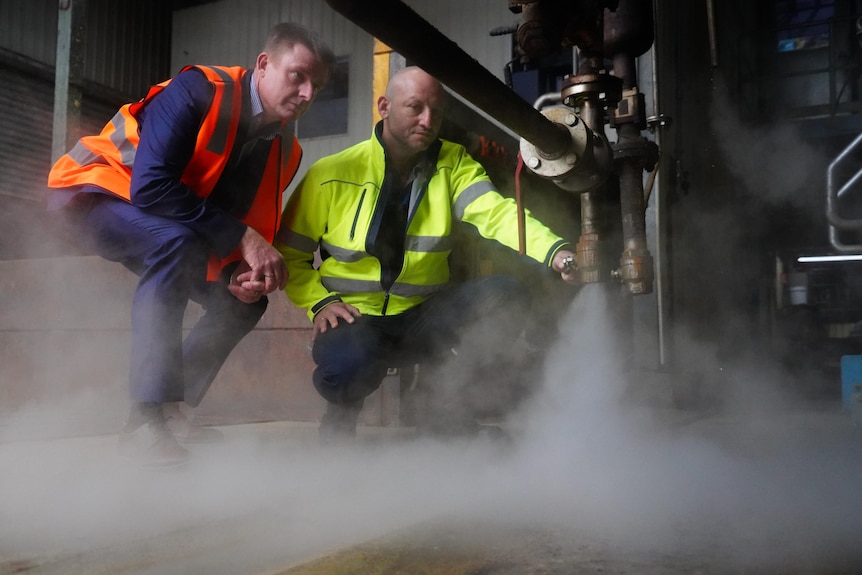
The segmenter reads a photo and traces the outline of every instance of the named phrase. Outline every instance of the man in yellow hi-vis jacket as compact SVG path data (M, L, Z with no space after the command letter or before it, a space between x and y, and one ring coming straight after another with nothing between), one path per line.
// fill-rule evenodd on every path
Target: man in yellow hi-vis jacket
M377 105L382 119L370 139L314 163L288 202L275 244L284 256L290 277L285 291L294 304L307 310L313 325L314 387L329 402L320 426L321 440L353 435L364 398L376 389L397 357L429 362L457 354L460 370L449 369L448 384L460 373L469 378L466 367L489 357L482 349L505 350L521 333L530 305L529 292L510 276L490 276L450 285L448 258L452 248L453 226L461 222L473 225L481 235L518 250L517 205L499 194L480 164L470 157L464 147L438 138L446 95L440 83L417 66L397 71ZM527 256L561 273L564 280L577 284L578 274L565 263L573 254L568 243L530 215L526 215ZM471 434L482 431L472 414L443 392L437 408L429 411L419 425L421 431L436 435ZM318 268L314 266L315 251L323 258Z

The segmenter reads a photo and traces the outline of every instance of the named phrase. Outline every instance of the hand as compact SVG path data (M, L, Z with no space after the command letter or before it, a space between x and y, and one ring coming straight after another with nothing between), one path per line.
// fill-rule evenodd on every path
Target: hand
M314 342L319 333L324 333L330 328L335 329L339 324L339 319L343 320L350 324L354 323L356 317L360 317L361 313L356 307L342 302L335 302L326 306L315 316L313 324L312 342Z
M233 276L241 287L250 292L259 292L258 297L284 288L287 282L288 274L282 255L256 231L248 227L240 242L239 248L244 260Z
M568 250L561 250L555 254L552 264L552 268L561 274L561 278L568 283L575 285L580 285L581 281L580 274L577 267L575 254Z
M248 281L251 276L252 271L248 263L242 260L232 274L228 282L228 290L238 299L244 303L249 304L257 302L264 294L263 290L264 286L263 282L254 282ZM243 287L244 284L250 284L249 288Z

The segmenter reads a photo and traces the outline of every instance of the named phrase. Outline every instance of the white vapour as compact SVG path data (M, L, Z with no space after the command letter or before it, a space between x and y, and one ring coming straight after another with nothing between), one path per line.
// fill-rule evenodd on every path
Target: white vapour
M825 171L830 159L822 151L804 137L801 125L788 122L765 124L761 121L745 121L736 113L740 106L734 103L724 82L717 82L712 94L709 117L714 137L712 143L721 153L727 169L741 181L753 196L769 204L779 204L787 202L800 207L822 210L825 202Z
M826 437L814 419L790 412L758 411L756 418L698 418L626 404L623 370L608 319L611 315L601 286L586 286L562 319L560 340L548 356L544 387L513 423L516 445L508 450L481 443L453 444L400 440L367 434L359 449L327 450L317 449L315 435L288 434L284 425L230 426L225 444L196 449L193 462L182 470L158 473L134 470L113 457L114 437L76 438L54 441L0 443L0 558L41 562L40 573L108 572L188 572L233 573L265 572L349 545L426 523L466 519L483 526L522 525L540 533L565 533L580 543L597 542L609 553L639 554L643 557L697 557L703 566L716 561L749 567L817 560L855 553L862 528L862 504L854 495L862 479L859 442Z

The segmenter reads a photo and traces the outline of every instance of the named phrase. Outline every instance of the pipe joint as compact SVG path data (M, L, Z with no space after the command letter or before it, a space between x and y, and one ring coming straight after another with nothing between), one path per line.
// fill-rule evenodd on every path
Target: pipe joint
M596 101L609 108L615 108L622 98L622 80L606 73L592 73L574 76L568 76L564 79L561 94L563 102L568 106L577 109L581 107L584 101Z
M586 192L602 184L613 170L613 153L604 135L593 132L570 109L558 106L546 108L540 112L560 129L565 131L569 143L564 149L550 153L539 148L525 139L520 140L520 151L527 167L537 175L550 180L563 189L575 192Z
M620 261L620 268L613 275L622 283L626 286L628 292L633 295L643 295L652 293L653 285L653 258L645 247L632 248L627 249L622 253Z
M614 160L632 160L637 161L641 168L647 171L651 171L659 160L659 152L658 147L654 142L641 137L634 140L616 142L613 146Z

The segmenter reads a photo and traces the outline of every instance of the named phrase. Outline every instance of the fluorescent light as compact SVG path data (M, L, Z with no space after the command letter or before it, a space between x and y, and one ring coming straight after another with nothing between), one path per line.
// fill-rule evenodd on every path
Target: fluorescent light
M802 263L813 263L836 262L862 261L862 255L824 255L822 256L801 256L797 258L797 262Z

